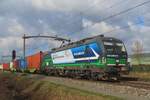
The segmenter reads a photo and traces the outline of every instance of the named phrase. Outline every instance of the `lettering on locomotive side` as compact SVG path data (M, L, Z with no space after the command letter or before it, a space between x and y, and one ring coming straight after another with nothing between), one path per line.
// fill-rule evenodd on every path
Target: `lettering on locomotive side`
M62 56L58 55L54 55L53 54L52 59L63 58L64 58L63 54Z
M84 55L86 53L84 52L79 52L72 54L75 56Z

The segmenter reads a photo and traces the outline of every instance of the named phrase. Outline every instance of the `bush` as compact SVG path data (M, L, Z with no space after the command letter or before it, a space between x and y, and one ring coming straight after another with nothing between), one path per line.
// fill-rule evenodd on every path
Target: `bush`
M150 72L150 65L133 65L131 71L136 72Z

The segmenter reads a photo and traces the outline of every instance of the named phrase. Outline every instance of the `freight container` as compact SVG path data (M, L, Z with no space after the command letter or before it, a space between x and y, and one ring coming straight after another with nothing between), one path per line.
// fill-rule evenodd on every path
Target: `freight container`
M18 62L18 66L20 71L22 71L22 72L26 70L27 66L27 62L23 59L19 59Z
M41 64L42 60L43 54L44 53L40 52L38 53L37 53L33 55L26 57L27 65L27 69L29 72L33 72L37 71L37 73L40 69Z
M3 63L3 70L10 70L9 65L9 63Z

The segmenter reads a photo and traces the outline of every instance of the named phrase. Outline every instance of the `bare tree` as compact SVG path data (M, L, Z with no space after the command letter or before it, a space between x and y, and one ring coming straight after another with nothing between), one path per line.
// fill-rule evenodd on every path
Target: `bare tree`
M136 42L135 40L132 47L133 55L134 57L137 62L138 65L141 65L141 62L143 50L143 45L141 41L140 40L136 40Z

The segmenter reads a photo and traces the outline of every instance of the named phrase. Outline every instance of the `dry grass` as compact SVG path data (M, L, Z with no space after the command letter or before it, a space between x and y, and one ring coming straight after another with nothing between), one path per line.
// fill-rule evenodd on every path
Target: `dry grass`
M107 96L99 94L87 92L88 91L84 91L77 89L68 87L56 84L42 81L43 82L39 81L38 81L36 82L27 88L24 92L25 93L30 93L31 96L32 94L32 100L119 100L118 98L111 96Z
M6 77L11 79L11 83L16 86L13 88L18 91L19 91L18 97L23 96L25 98L20 100L119 100L121 99L116 97L104 95L90 92L85 91L74 88L68 87L62 85L51 83L46 81L42 81L38 79L33 79L28 77L30 76L26 75L23 75L23 76L16 74L5 73L4 77L5 75Z
M150 81L150 72L130 72L130 76L135 77L139 77L137 78L143 79L149 81Z

